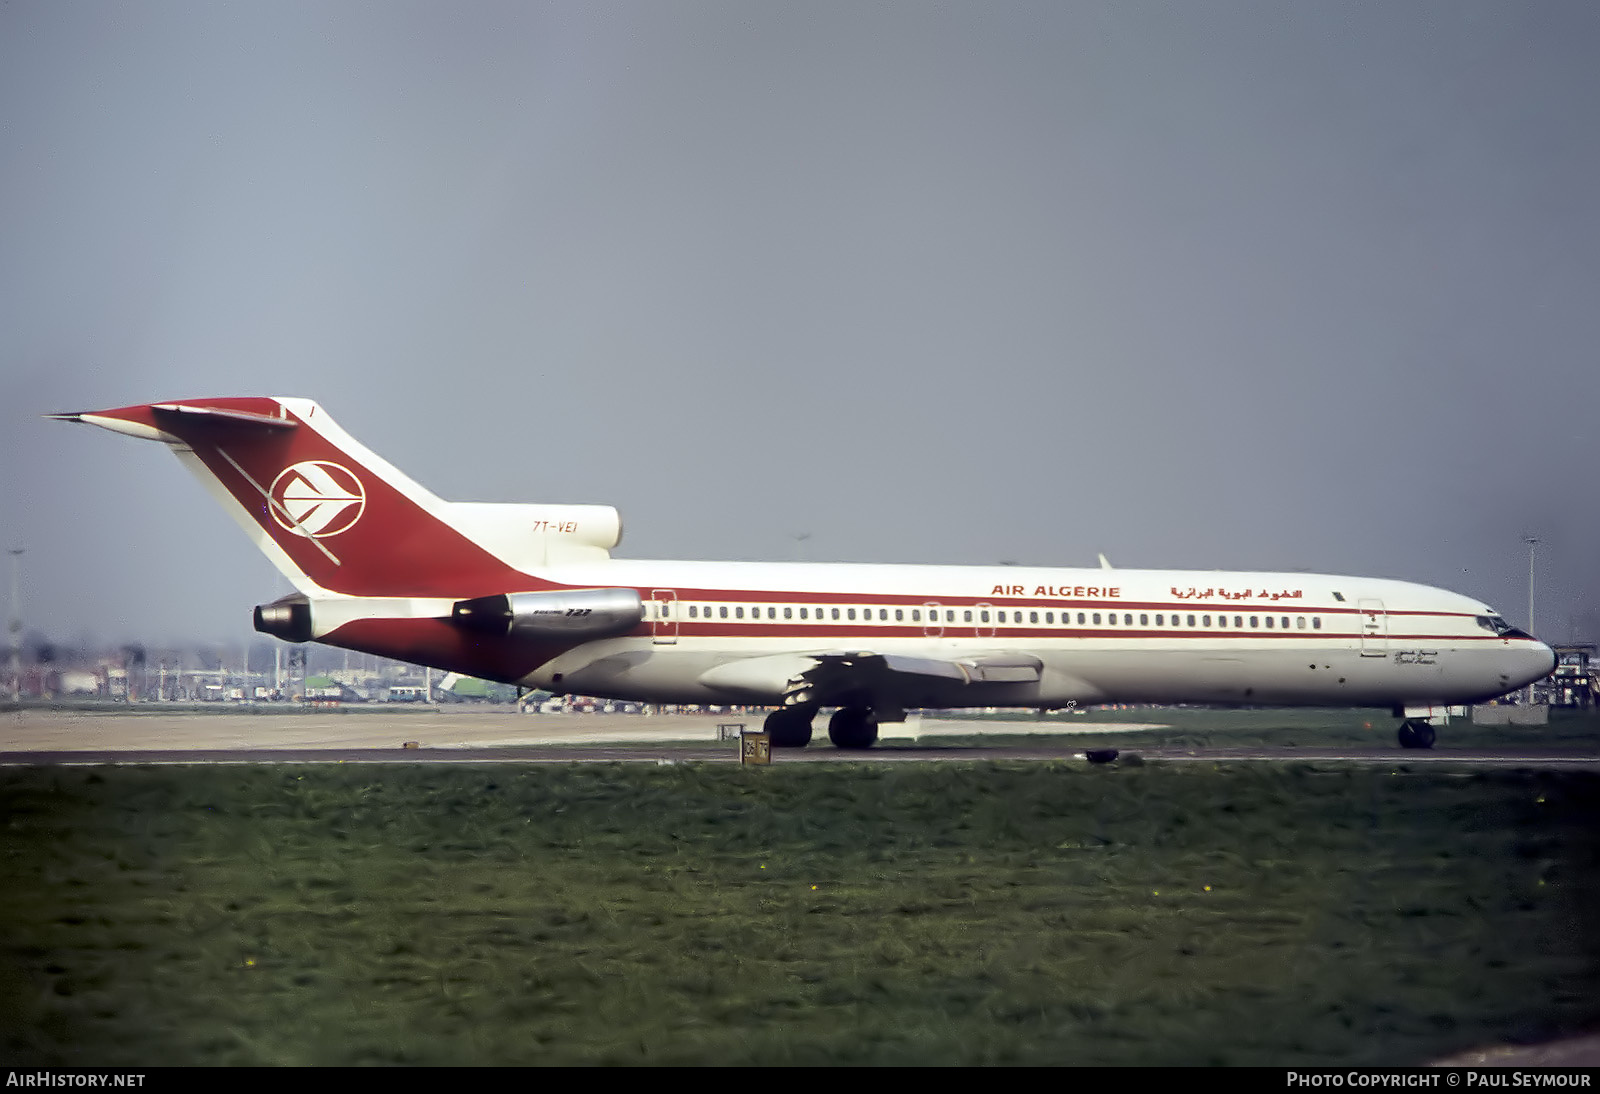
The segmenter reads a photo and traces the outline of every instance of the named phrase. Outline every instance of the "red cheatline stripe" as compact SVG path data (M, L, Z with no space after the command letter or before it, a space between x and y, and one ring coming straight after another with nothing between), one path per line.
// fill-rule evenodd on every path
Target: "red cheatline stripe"
M1009 625L1003 627L969 623L941 624L933 627L886 624L852 626L845 622L825 621L809 625L799 621L741 622L734 620L674 620L679 634L694 637L755 637L778 638L852 637L864 640L875 638L977 638L1019 642L1024 640L1135 639L1209 639L1292 640L1325 639L1343 642L1361 638L1360 632L1308 629L1273 630L1240 628L1190 627L1163 629L1129 627L1109 628L1102 626L1040 628ZM1369 641L1410 642L1461 642L1498 641L1500 636L1490 635L1392 633L1366 636ZM647 635L652 633L647 623L633 633ZM943 632L937 635L926 634L929 629Z

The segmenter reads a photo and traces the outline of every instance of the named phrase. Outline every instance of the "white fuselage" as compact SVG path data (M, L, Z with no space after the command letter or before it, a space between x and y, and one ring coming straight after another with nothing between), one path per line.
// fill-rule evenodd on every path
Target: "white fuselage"
M1089 702L1180 702L1401 707L1478 701L1513 690L1550 670L1550 648L1518 632L1500 633L1486 622L1497 614L1477 600L1436 588L1390 580L1312 574L888 565L606 561L549 570L540 576L569 587L635 587L645 599L648 636L634 634L586 643L551 659L521 681L524 685L572 693L663 702L778 701L783 680L753 680L731 688L711 670L730 662L788 654L863 651L951 661L983 656L1026 655L1043 664L1037 680L974 689L936 680L903 696L906 706L1017 705L1049 708Z

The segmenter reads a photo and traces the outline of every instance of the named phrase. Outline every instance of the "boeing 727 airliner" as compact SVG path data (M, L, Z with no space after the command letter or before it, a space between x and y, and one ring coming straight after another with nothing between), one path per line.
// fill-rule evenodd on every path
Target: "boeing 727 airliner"
M1113 702L1391 707L1405 747L1430 747L1443 707L1496 698L1550 673L1552 650L1471 597L1400 581L1316 574L952 566L628 561L609 557L622 532L618 512L605 506L446 502L355 441L310 399L241 397L188 400L53 416L168 444L297 588L298 592L255 609L255 629L290 642L314 641L551 692L663 703L768 705L765 727L776 746L805 746L819 708L835 708L827 729L837 747L864 748L907 709L1009 706L1045 709Z

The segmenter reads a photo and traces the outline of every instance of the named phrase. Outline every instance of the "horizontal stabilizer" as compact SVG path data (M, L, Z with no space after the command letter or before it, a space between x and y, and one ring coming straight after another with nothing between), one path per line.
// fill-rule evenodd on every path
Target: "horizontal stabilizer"
M300 422L287 417L269 415L234 409L182 404L152 404L151 408L157 421L167 418L173 421L227 426L235 429L242 426L274 431L294 430L299 427Z

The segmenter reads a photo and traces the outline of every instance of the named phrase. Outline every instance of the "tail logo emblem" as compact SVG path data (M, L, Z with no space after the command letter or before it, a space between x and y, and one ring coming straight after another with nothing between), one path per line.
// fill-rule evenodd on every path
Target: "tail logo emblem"
M269 491L272 514L281 527L293 533L310 538L319 539L340 534L354 525L364 511L366 496L360 480L344 466L326 461L304 461L285 468L274 480Z

